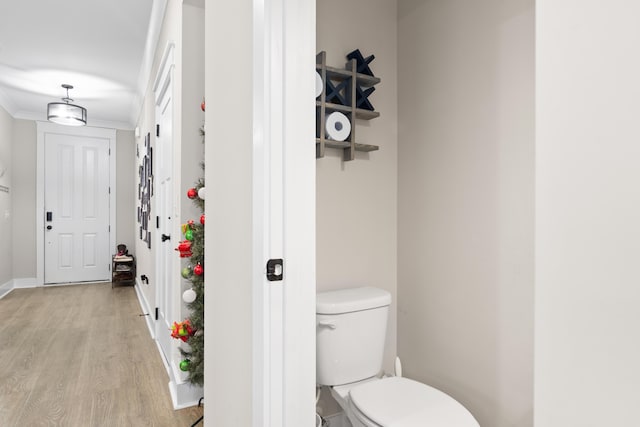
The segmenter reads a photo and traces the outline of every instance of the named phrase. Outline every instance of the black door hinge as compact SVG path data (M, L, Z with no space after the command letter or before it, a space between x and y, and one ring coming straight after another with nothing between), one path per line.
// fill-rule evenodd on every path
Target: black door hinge
M156 126L156 136L159 137L160 135L160 126L158 123Z
M155 309L155 320L158 320L159 318L159 309L157 306Z

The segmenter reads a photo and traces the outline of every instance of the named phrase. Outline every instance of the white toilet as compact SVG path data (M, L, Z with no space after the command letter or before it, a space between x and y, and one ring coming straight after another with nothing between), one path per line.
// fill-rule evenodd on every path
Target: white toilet
M330 386L332 395L341 406L354 427L480 427L468 410L450 396L430 386L402 377L376 377L381 371L388 313L391 297L387 291L371 287L362 287L318 293L316 307L317 359L316 378L319 385Z

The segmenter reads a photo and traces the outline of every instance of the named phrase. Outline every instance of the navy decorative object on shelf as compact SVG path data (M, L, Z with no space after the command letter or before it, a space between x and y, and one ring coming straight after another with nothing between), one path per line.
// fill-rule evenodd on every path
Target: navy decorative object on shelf
M371 76L375 76L369 67L369 64L375 59L375 55L371 55L365 59L359 50L357 49L347 54L347 59L350 60L355 59L357 64L357 72L363 74Z
M351 80L352 79L348 78L343 80L336 85L333 84L330 79L326 79L326 91L325 89L326 97L326 102L342 105L349 105L347 98L344 94L348 89L351 85Z
M357 49L347 54L346 58L350 61L356 61L356 72L362 74L374 77L374 74L368 65L376 58L372 54L365 59L359 49ZM356 85L356 108L366 109L364 110L374 111L375 109L368 99L369 95L376 89L373 87L366 87L360 83ZM347 98L351 99L351 94L347 92ZM350 66L348 62L347 67Z
M356 108L365 109L371 111L375 110L373 106L368 99L368 96L375 91L375 87L370 87L364 88L360 85L356 85ZM347 96L350 97L350 94Z

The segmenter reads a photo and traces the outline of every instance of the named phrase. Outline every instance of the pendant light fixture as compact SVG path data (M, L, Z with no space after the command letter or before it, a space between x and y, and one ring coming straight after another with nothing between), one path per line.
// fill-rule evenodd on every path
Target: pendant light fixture
M73 89L73 86L68 84L63 84L61 85L67 92L66 97L61 100L65 102L53 102L48 104L47 111L47 119L52 122L63 125L74 126L84 126L87 122L87 112L85 108L71 103L73 99L69 98L69 89Z

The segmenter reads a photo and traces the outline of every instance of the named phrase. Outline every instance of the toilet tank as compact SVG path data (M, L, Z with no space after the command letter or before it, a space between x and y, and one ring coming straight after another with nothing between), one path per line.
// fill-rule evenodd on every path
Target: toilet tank
M316 382L322 385L340 385L358 381L375 376L380 372L382 365L389 307L392 296L386 291L370 286L318 293L316 301Z

